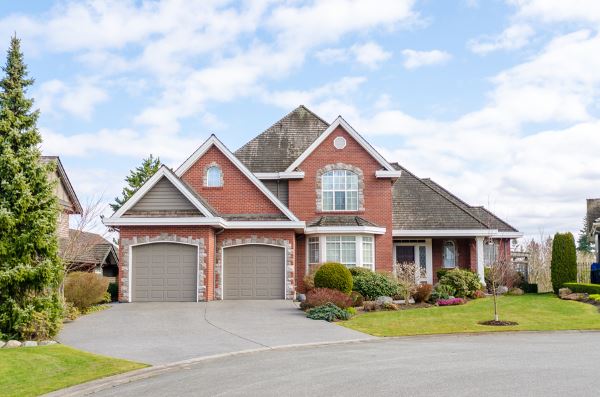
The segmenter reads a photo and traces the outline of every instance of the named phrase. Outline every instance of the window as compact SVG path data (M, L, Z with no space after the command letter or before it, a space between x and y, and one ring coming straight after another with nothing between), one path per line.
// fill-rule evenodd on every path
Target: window
M424 246L420 246L418 247L419 253L419 258L420 276L421 278L425 278L427 277L426 256L426 247Z
M341 263L349 267L353 267L357 265L356 258L357 258L356 251L356 236L326 236L326 260L329 261Z
M319 248L320 250L319 242L319 238L317 237L310 237L308 240L308 252L309 264L315 264L319 263Z
M484 265L486 266L490 266L494 264L496 262L498 253L498 248L499 248L497 243L491 241L489 242L485 242L483 246L484 260Z
M209 167L206 172L206 186L209 187L219 187L223 185L222 177L222 173L221 168L215 165Z
M322 174L322 207L324 211L358 211L358 175L351 171L345 170L334 170Z
M362 237L362 267L368 267L373 268L374 263L373 256L373 237Z
M443 264L444 268L454 268L456 265L456 250L455 245L453 241L445 241L443 247Z

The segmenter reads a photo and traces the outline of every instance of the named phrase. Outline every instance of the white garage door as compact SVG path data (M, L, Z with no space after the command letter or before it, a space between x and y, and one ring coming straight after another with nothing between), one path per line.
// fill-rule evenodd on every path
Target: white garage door
M223 249L224 258L223 281L224 299L284 299L285 295L285 248L261 245L244 245Z
M171 243L155 243L133 247L132 252L132 300L136 302L181 301L196 301L197 297L197 247L188 245Z

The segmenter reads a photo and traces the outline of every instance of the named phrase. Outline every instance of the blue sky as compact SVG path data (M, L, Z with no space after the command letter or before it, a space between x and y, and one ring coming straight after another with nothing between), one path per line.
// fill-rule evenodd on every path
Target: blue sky
M22 40L25 57L36 83L30 92L42 112L39 125L44 137L43 153L60 156L83 202L102 196L107 203L121 191L123 177L150 152L174 168L213 132L233 151L301 103L331 122L339 113L392 161L398 161L421 177L431 177L474 205L486 205L530 236L580 229L585 210L585 197L599 197L600 170L593 163L599 152L600 3L596 1L524 0L387 1L335 0L324 2L267 0L250 2L208 1L45 1L0 3L0 48L5 49L14 31Z

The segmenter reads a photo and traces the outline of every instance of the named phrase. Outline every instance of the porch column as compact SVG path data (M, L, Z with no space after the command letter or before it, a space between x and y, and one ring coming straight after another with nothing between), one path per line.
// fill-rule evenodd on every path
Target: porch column
M484 237L480 236L481 237L476 237L476 244L477 266L477 272L479 276L481 282L483 286L485 286L484 265L484 254L483 250L484 244Z

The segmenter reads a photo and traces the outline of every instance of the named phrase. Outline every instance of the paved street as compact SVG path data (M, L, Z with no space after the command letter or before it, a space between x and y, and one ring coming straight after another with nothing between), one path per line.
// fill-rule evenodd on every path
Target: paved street
M465 335L391 339L347 344L274 350L210 360L175 370L153 377L99 392L100 396L312 396L318 395L343 396L363 395L368 396L548 396L552 395L595 396L600 394L598 380L598 358L600 354L600 332L562 332L558 333L524 333Z

